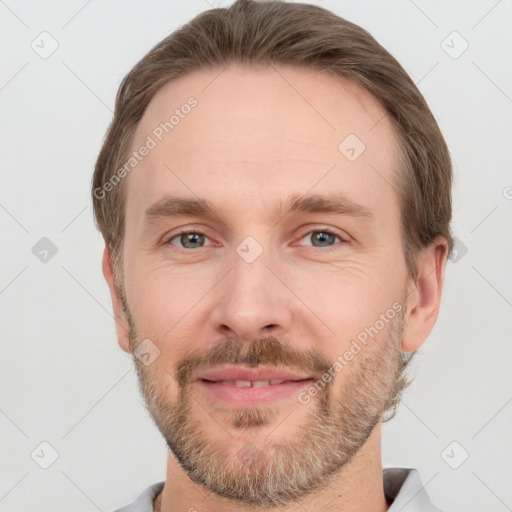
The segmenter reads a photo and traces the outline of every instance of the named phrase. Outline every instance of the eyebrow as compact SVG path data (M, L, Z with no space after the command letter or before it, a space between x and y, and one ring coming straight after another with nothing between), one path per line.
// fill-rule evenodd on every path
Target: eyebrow
M353 201L341 194L332 194L328 195L318 194L309 195L293 194L287 198L287 207L284 215L281 208L276 208L274 214L283 217L291 213L324 213L366 218L370 220L374 219L374 214L366 207ZM160 218L164 218L184 216L219 217L213 204L205 199L173 196L166 196L151 205L144 212L144 223L152 223Z
M149 222L160 217L170 217L190 215L207 216L213 216L214 208L211 203L203 199L196 199L170 196L166 196L151 205L145 210L144 216L145 221Z
M300 213L326 213L335 214L372 219L375 215L365 206L357 203L342 194L320 195L322 194L306 195L294 194L288 197L288 207L286 214L295 212Z

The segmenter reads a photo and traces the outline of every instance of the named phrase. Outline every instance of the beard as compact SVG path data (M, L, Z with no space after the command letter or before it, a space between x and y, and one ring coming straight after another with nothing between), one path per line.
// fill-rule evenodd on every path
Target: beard
M245 344L230 338L222 339L206 353L189 351L187 356L176 363L174 376L178 389L177 397L172 399L163 381L170 373L156 365L146 366L134 355L133 360L138 376L140 389L151 417L163 436L170 450L190 479L218 496L249 507L280 507L295 502L328 485L331 479L343 470L363 446L378 423L394 417L402 392L410 383L405 376L405 370L413 354L402 354L401 346L405 314L405 310L389 322L387 336L369 342L335 378L325 383L322 378L334 364L316 349L298 350L274 337L257 339ZM228 408L220 410L231 429L231 433L202 406L192 392L192 373L224 364L241 365L253 367L260 365L290 368L315 376L318 392L308 405L305 419L291 435L278 441L260 440L258 428L273 426L270 433L278 427L279 409L266 406L242 409ZM140 341L134 320L124 301L130 328L129 338L133 349ZM214 437L210 431L212 422L223 427L226 437ZM236 452L232 449L248 428L246 437L255 441L247 442ZM294 409L282 421L293 418Z

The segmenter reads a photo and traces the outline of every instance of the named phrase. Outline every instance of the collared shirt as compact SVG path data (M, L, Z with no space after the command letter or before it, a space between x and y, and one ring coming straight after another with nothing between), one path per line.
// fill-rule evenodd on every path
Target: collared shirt
M387 468L383 470L383 476L384 490L387 501L391 504L387 512L442 512L439 508L435 507L431 502L422 483L419 471L415 469L407 468ZM146 489L130 504L122 508L114 512L153 512L153 504L155 499L162 490L164 486L164 482L160 482L150 486Z

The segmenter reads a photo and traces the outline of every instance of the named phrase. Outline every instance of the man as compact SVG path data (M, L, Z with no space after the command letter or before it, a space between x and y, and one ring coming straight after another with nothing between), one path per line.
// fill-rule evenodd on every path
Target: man
M119 345L132 355L147 407L169 447L166 481L151 486L122 511L234 511L264 508L269 511L435 511L415 469L381 468L381 423L390 419L408 382L404 372L412 356L429 335L437 319L447 258L451 255L451 163L444 139L421 94L397 61L364 30L319 7L303 4L238 0L229 8L206 11L157 45L125 77L118 94L114 118L97 161L93 182L94 213L106 243L102 268L111 292Z

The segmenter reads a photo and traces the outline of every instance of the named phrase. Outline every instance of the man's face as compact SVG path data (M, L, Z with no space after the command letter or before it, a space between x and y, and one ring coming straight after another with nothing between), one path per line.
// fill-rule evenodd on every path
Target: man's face
M239 68L196 72L166 84L153 98L137 129L133 149L141 147L149 135L158 143L127 177L123 288L132 348L145 339L158 347L160 354L148 367L134 357L148 407L175 457L193 480L224 497L251 504L283 504L322 485L359 451L395 396L407 292L407 274L402 245L397 186L396 140L385 112L369 94L350 82L301 68ZM198 104L158 141L154 130L193 95Z

